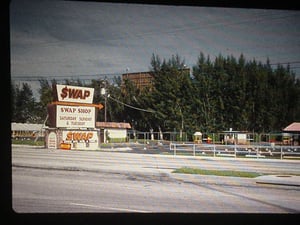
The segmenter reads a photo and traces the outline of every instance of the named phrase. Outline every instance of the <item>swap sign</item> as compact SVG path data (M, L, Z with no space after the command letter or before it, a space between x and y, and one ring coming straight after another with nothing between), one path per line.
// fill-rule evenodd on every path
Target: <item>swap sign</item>
M64 143L77 142L89 142L94 143L98 141L98 136L97 131L90 130L90 131L72 130L68 130L70 131L63 131L62 134L62 138Z
M82 87L66 85L62 85L58 84L56 85L57 95L58 101L62 102L66 102L85 103L91 103L93 102L94 92L94 88Z

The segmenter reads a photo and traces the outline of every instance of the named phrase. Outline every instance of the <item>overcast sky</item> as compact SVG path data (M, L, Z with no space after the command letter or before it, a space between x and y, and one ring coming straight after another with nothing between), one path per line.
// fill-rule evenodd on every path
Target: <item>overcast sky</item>
M300 76L300 11L241 8L202 7L196 6L171 6L139 4L113 3L78 1L12 0L10 6L11 77L13 81L33 80L37 77L55 78L72 76L73 78L88 79L95 78L99 75L125 73L127 68L130 72L149 71L152 52L167 59L176 54L182 57L185 61L187 66L192 67L196 62L200 52L210 56L212 60L220 53L224 56L231 55L238 57L242 52L248 60L254 59L265 63L268 56L271 63L290 63L292 69ZM32 83L33 88L38 86Z

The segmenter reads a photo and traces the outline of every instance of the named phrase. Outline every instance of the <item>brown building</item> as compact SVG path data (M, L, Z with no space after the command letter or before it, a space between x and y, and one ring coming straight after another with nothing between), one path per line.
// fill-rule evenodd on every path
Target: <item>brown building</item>
M128 73L122 74L122 86L124 86L124 83L126 79L130 80L138 89L142 90L146 87L149 87L150 92L152 90L154 77L153 72L149 71L147 72L142 72ZM190 73L190 69L189 68L185 68L184 67L183 72Z
M123 85L126 79L127 79L131 81L138 89L142 90L146 87L150 87L150 91L153 84L153 76L152 72L138 72L134 73L128 73L122 74L122 83Z

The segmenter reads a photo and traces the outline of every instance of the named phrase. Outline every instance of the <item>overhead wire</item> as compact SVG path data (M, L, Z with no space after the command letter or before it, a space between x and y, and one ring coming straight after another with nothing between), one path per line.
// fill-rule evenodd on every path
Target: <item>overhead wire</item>
M99 77L102 78L110 77L111 79L117 76L119 76L122 74L120 73L104 73L102 74L82 74L56 75L41 75L37 76L31 75L23 75L25 76L19 75L15 75L11 76L12 81L13 80L17 80L36 81L47 79L47 80L51 79L60 80L74 79L85 80L91 80L99 78Z
M11 77L12 80L25 81L37 81L46 79L47 80L52 79L59 80L59 81L71 79L76 80L78 79L82 81L86 81L95 79L100 78L110 77L111 80L115 77L121 76L123 74L121 73L104 73L102 74L83 74L63 75L47 75L31 76L26 75L24 76L20 75L16 75L12 76ZM289 65L291 69L299 68L298 64L300 64L300 61L292 61L290 62L284 62L270 63L271 66L284 65Z
M107 97L118 103L130 108L137 110L151 113L155 113L155 111L153 110L149 110L136 107L133 106L122 102L114 98L109 95Z

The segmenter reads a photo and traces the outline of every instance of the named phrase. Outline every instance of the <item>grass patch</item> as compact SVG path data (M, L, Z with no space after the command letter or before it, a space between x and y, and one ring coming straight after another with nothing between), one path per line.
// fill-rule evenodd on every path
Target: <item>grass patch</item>
M226 176L237 177L241 177L254 178L262 175L262 174L254 172L237 171L227 170L206 170L197 168L183 167L173 171L173 173L195 174L204 175Z
M26 140L20 140L22 139L16 140L17 139L12 139L11 143L14 144L26 145L39 146L44 146L44 140L38 140L35 142L36 141L29 139L31 140L24 139Z

